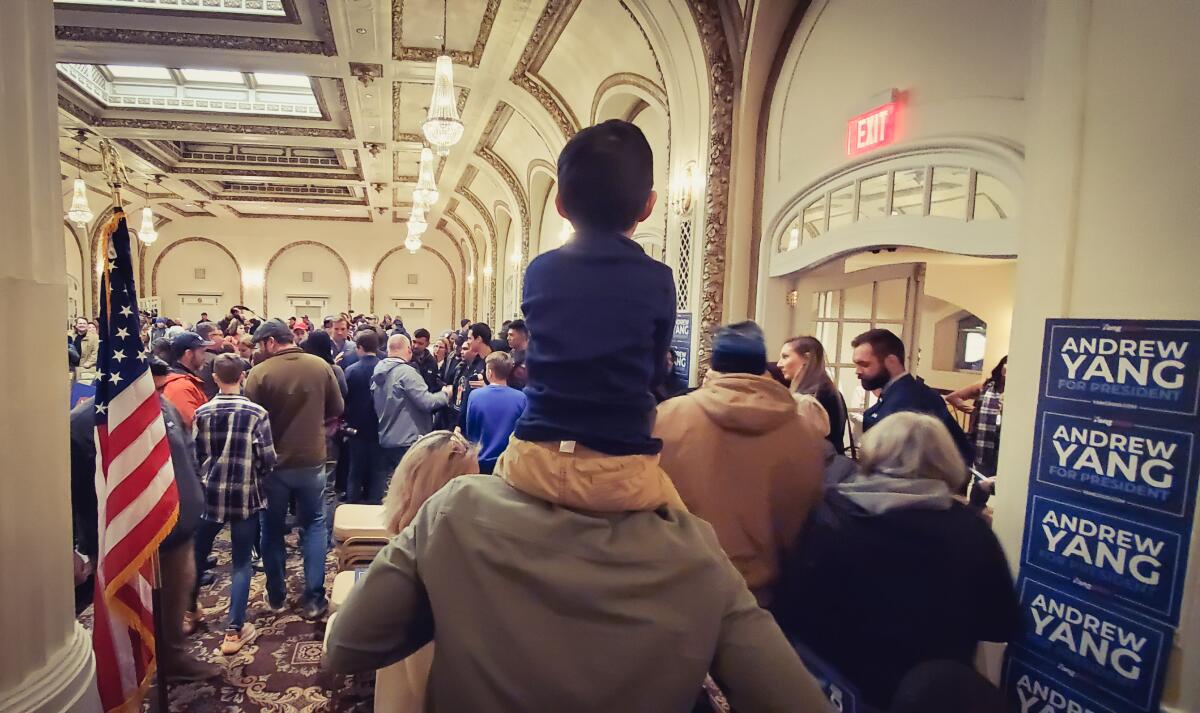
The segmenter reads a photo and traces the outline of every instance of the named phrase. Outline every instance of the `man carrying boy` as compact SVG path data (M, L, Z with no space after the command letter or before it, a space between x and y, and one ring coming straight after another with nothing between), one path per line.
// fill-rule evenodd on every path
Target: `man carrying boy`
M240 394L246 371L241 359L233 354L220 354L213 362L213 375L219 393L210 401L197 409L195 416L196 446L206 506L195 539L197 565L208 560L216 536L227 523L230 527L232 548L232 577L229 622L220 648L223 655L233 655L257 636L254 624L245 621L251 578L251 551L258 533L258 514L264 503L262 484L276 464L276 454L267 410Z

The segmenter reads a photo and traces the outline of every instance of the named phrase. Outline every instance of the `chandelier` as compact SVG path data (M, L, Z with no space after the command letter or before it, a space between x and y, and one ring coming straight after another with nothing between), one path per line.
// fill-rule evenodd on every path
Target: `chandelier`
M73 196L71 205L66 215L67 219L77 225L80 229L84 229L94 216L88 204L86 190L86 184L81 175L81 146L76 146L77 160L76 164L77 176L73 183ZM76 138L82 145L84 141L84 133L81 129Z
M148 188L148 184L144 184L146 191L147 204L142 210L142 219L141 226L137 234L138 239L146 246L153 244L158 238L154 223L154 215L149 203L150 195Z
M437 202L439 195L434 179L433 158L433 152L427 147L422 148L418 176L418 182L413 192L413 202L431 206Z
M418 201L413 204L408 223L410 233L414 233L418 235L423 234L427 228L426 211L425 205L422 202Z
M464 128L458 114L453 81L453 63L446 51L448 0L444 0L442 51L436 60L433 93L426 120L422 123L422 131L425 137L437 150L438 156L446 156L452 146L459 142L463 135Z
M404 242L404 247L411 253L415 254L422 246L422 242L420 236L425 229L423 225L418 229L411 217L408 226L408 234Z

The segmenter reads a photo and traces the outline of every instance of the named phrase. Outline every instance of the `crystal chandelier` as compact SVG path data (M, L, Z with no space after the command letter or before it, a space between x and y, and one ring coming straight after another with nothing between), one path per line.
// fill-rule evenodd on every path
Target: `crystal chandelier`
M422 148L418 176L418 182L413 192L414 202L430 206L436 203L439 197L434 178L433 159L433 153L429 147Z
M423 234L427 228L426 209L423 203L418 201L413 205L408 224L410 233L414 233L418 235Z
M146 184L146 192L147 204L142 210L142 219L141 226L137 234L138 238L144 245L148 246L154 243L157 239L157 234L154 224L154 215L149 204L150 194Z
M411 253L415 254L422 246L422 242L420 236L424 231L425 228L423 223L419 226L415 223L411 217L408 223L408 233L403 246Z
M453 81L453 64L445 49L447 32L448 0L444 0L442 51L435 62L434 88L426 120L422 123L422 130L425 137L437 150L439 157L448 155L450 147L459 142L463 135L464 128L458 114Z
M85 229L87 225L94 217L87 202L86 184L81 175L80 147L76 147L77 157L77 177L73 183L73 196L71 205L66 215L67 219L76 225L81 229Z

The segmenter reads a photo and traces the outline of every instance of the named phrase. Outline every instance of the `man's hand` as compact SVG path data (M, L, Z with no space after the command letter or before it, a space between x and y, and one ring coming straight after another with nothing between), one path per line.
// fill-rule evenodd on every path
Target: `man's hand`
M446 385L441 389L441 393L445 395L449 399L452 395L453 389L453 385Z
M340 352L334 357L333 364L340 364L343 359L345 352Z

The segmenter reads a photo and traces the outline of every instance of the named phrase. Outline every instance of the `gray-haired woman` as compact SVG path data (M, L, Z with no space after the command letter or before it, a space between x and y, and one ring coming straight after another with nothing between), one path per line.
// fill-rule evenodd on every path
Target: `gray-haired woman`
M868 704L886 709L904 674L920 662L951 659L971 666L978 641L1008 641L1018 624L1018 605L1005 556L988 523L953 497L968 475L948 430L937 419L924 414L901 412L885 418L863 438L861 472L827 491L823 503L810 514L806 528L784 569L774 611L784 633L806 645L859 688Z

